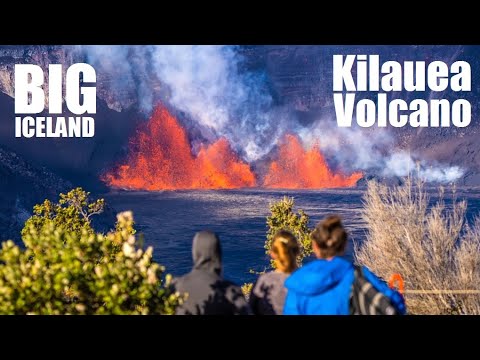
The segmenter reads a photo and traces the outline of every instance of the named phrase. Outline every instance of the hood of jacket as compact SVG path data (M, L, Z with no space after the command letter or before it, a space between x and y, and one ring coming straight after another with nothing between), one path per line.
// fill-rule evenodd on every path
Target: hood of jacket
M337 286L347 273L349 271L353 271L353 267L352 263L340 257L335 257L331 260L319 259L315 260L303 266L292 274L286 281L285 285L287 289L292 290L298 293L306 295L316 295L321 294Z
M193 241L192 250L194 269L214 273L220 276L222 271L221 249L219 237L215 233L208 231L202 231L195 234Z

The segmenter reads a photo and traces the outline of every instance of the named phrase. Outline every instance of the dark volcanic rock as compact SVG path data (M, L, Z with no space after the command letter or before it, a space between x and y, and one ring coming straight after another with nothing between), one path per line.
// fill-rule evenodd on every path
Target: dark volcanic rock
M18 46L10 45L12 46L0 46L0 91L13 97L14 95L14 64L33 64L38 65L44 70L44 88L47 95L48 93L48 64L63 64L64 81L66 69L72 64L86 61L85 55L75 46L44 45ZM121 111L129 108L136 103L137 99L134 86L126 86L121 88L111 86L115 79L108 72L97 71L97 96L105 102L109 108L117 111ZM45 103L48 108L48 95Z
M464 185L480 185L480 143L477 139L480 126L480 81L480 46L441 46L437 45L401 46L378 45L372 46L286 46L258 46L244 46L240 48L247 61L247 66L255 70L266 69L277 99L283 103L293 107L299 112L303 113L304 125L314 122L328 114L333 118L332 59L334 54L379 54L381 61L395 60L399 62L420 60L428 62L440 60L450 64L458 60L468 61L472 70L472 91L468 93L447 90L440 93L426 91L422 93L405 91L392 93L395 98L402 98L408 102L416 98L431 99L445 98L451 102L459 98L464 98L470 101L472 108L472 122L467 128L413 128L408 126L401 128L389 128L395 142L389 148L384 150L388 153L398 150L406 150L418 158L448 166L459 166L466 171L459 184ZM376 93L364 92L356 94L358 99L363 97L375 99Z
M0 229L1 233L0 240L4 240L8 238L19 240L20 236L20 231L26 219L31 216L32 210L34 205L41 202L45 199L55 200L60 192L65 192L72 188L72 184L49 171L45 168L34 167L13 152L0 148Z
M23 227L24 223L32 214L32 210L34 205L42 202L47 199L57 202L60 193L66 193L74 187L71 182L63 179L44 167L35 167L13 152L0 147L0 241L8 239L20 240L20 231ZM94 217L93 225L97 231L106 232L114 226L115 218L113 209L107 206L103 213Z
M33 164L46 167L75 184L94 190L103 190L102 184L99 178L102 172L124 155L129 138L141 117L135 115L134 111L119 112L109 109L103 101L97 98L97 113L95 117L95 136L91 138L15 138L15 129L14 100L6 94L0 93L0 146L7 147ZM68 112L62 116L69 116Z
M365 174L362 178L357 181L356 186L359 187L366 187L368 181L373 181L390 186L399 186L403 185L405 181L404 180L403 178L397 176L387 177L374 174Z

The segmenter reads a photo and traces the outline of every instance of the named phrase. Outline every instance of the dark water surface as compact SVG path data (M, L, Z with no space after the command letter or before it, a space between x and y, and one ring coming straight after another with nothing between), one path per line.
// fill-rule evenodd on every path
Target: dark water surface
M204 229L209 229L219 233L223 248L225 277L240 284L254 280L256 276L249 273L249 269L260 271L269 263L263 247L266 233L266 217L269 213L269 203L280 200L284 195L295 197L296 207L304 210L310 217L310 226L314 225L326 215L333 213L341 215L350 235L349 257L353 248L351 241L361 242L365 235L364 225L361 216L363 189L296 190L262 190L246 190L135 192L113 191L104 195L106 201L118 211L132 210L137 224L137 229L145 235L145 244L154 246L154 260L166 266L167 272L178 275L188 272L192 266L191 253L191 242L195 232ZM471 221L480 211L480 189L457 189L457 198L468 200L468 217ZM450 202L451 195L447 190L445 196L447 207ZM435 190L429 190L433 202L437 198Z

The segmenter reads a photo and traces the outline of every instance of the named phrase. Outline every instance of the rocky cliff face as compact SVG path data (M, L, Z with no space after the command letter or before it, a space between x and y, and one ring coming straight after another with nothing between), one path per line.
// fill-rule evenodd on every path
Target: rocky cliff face
M249 67L255 69L266 69L273 89L280 101L294 107L307 122L315 121L324 114L333 116L332 75L332 58L334 54L380 54L381 61L394 60L399 62L415 60L433 61L440 60L450 64L457 60L464 60L470 63L472 71L472 91L468 94L449 91L442 93L433 93L426 91L423 95L418 93L398 92L395 96L409 101L415 98L445 98L452 102L458 98L466 98L472 103L472 122L467 128L415 128L407 127L389 129L394 136L396 148L407 150L429 160L437 161L450 166L459 166L467 170L460 183L464 185L480 185L480 143L476 141L480 128L480 81L480 47L475 46L322 46L246 46L241 48ZM357 93L357 96L369 98L373 94L367 93Z
M1 240L9 238L19 241L21 229L26 219L31 215L33 206L45 199L57 200L59 192L65 192L76 186L81 186L90 191L99 190L102 185L98 178L103 169L108 166L118 157L122 155L123 148L138 119L131 111L121 111L124 105L112 100L108 88L108 82L102 73L96 75L99 80L97 106L96 129L97 135L92 139L76 139L14 138L14 63L30 63L40 65L45 71L49 64L64 64L65 69L72 63L82 61L82 57L73 48L58 46L2 46L0 50L0 232ZM114 223L114 211L109 208L103 215L94 220L94 226L100 231L107 231ZM44 85L48 90L48 77L46 76Z
M57 198L59 193L67 191L72 188L72 184L56 175L47 169L33 166L20 157L15 153L0 147L0 217L1 241L9 238L19 240L20 231L25 221L31 215L33 206L47 198L53 200Z
M41 66L44 71L44 88L47 95L48 93L48 68L49 64L62 64L64 72L64 80L66 70L71 64L79 62L88 62L88 60L79 47L69 46L48 46L34 45L32 46L0 46L0 91L12 97L14 96L14 64L33 64ZM109 108L118 112L127 109L136 103L136 95L134 91L134 86L126 86L121 88L112 86L112 82L115 81L111 74L97 70L97 96L105 102ZM46 98L46 107L48 107L48 95Z
M73 183L66 180L46 168L33 165L12 151L4 148L0 147L0 241L11 239L20 242L20 232L24 225L24 222L32 215L33 205L41 203L47 198L57 203L60 193L66 193L74 187ZM112 228L115 220L114 211L112 208L107 206L104 212L93 219L93 225L97 231L106 232Z
M14 97L14 68L15 64L35 64L41 66L44 71L44 88L48 94L48 70L49 64L63 64L67 66L75 62L74 53L67 51L63 46L36 46L6 46L0 47L0 91L10 96ZM45 103L48 108L48 96Z
M337 54L379 54L382 60L395 60L400 62L410 60L442 60L450 63L459 59L468 60L472 65L473 75L480 75L480 60L478 56L478 47L469 46L335 46L257 45L259 46L242 46L238 49L245 59L247 67L261 70L266 72L271 83L271 88L281 102L292 106L299 111L313 111L333 106L332 89L332 55ZM0 91L13 97L13 69L15 63L28 63L40 65L44 70L48 69L49 64L63 64L67 67L73 63L82 61L91 62L82 47L72 46L35 46L0 46ZM135 79L125 79L121 66L112 66L109 51L96 54L97 70L97 96L105 102L109 108L118 111L126 110L137 103L139 95L136 90ZM160 85L154 72L137 75L151 78L151 87L160 92ZM143 61L132 51L127 60L132 63ZM419 95L401 91L398 96L407 99ZM124 82L121 87L112 85L120 80ZM45 86L48 90L48 78L45 70ZM477 83L473 93L480 91L480 85ZM426 93L426 97L431 95Z
M272 83L272 87L284 103L290 104L300 111L313 111L321 108L333 106L332 86L333 54L351 54L380 55L380 61L394 60L399 62L420 60L425 61L441 60L447 63L452 63L457 60L466 60L472 65L472 78L474 79L480 75L479 47L473 46L368 46L299 46L293 45L259 46L246 46L239 48L247 61L247 66L254 69L265 69ZM420 97L427 98L434 95L427 91L424 95L403 91L395 93L395 96L407 100ZM480 85L474 81L472 95L477 94L480 90ZM465 94L456 94L450 91L448 95L449 100ZM368 97L372 95L366 92L356 95ZM435 97L443 97L444 94L436 94Z
M90 189L97 189L101 184L99 178L102 171L108 167L117 159L122 156L128 143L128 139L134 130L141 117L130 111L119 112L112 110L101 100L97 98L97 113L95 117L95 136L91 138L15 138L14 108L13 99L5 94L0 93L0 142L0 146L5 146L35 165L43 166L78 185L86 186Z

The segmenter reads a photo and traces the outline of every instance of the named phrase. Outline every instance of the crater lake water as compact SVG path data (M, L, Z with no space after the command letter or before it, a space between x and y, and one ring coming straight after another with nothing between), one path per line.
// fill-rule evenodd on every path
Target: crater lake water
M225 277L239 284L254 281L257 276L249 271L263 271L270 261L264 250L266 231L266 218L269 214L269 204L279 200L286 196L294 197L296 208L304 210L310 217L310 228L328 214L340 214L349 233L349 246L346 256L352 258L353 242L361 243L366 235L365 225L362 219L361 212L364 189L351 189L305 190L271 190L259 189L237 190L168 191L158 192L132 191L112 191L103 195L108 204L118 211L133 210L137 231L144 234L145 245L154 246L154 260L166 266L166 272L174 275L181 275L190 271L192 266L191 245L195 232L206 229L219 233L222 244ZM480 188L461 188L456 191L456 199L466 199L468 203L467 221L471 221L480 211ZM438 200L438 191L432 188L428 190L432 203ZM444 196L447 207L451 205L452 193L447 189Z

